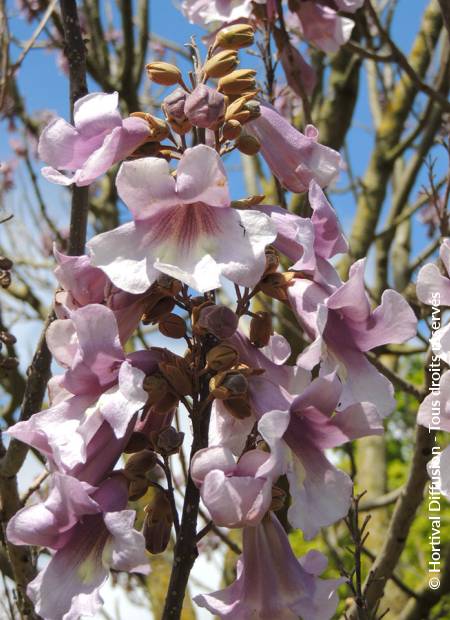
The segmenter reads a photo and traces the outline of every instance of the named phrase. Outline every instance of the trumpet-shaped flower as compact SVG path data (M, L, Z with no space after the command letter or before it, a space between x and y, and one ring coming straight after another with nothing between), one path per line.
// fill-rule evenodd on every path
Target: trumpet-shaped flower
M98 177L103 174L114 164L126 158L148 139L150 132L149 126L142 119L133 117L122 119L118 110L118 92L110 94L102 93L92 93L76 101L74 108L74 126L58 116L42 132L38 147L39 157L50 166L42 169L42 174L51 182L62 185L69 185L74 183L78 186L85 186L90 184ZM63 174L58 170L65 170L70 174Z
M301 133L268 104L262 103L260 108L261 112L260 116L246 125L246 129L260 141L262 154L273 173L286 188L294 192L303 192L308 190L311 179L315 179L321 188L328 185L338 176L341 165L341 158L338 152L319 143L317 129L311 125L306 126L305 134Z
M221 275L242 286L254 286L265 270L265 247L275 239L274 226L266 215L250 211L239 211L230 207L230 200L225 169L217 152L208 146L200 145L187 150L180 161L175 178L171 175L167 161L155 158L145 158L122 164L117 180L118 193L133 213L134 221L94 237L88 244L92 263L103 270L117 287L130 293L144 293L161 272L176 278L202 292L219 287Z
M221 446L210 447L197 451L193 458L191 468L193 480L201 490L201 497L209 511L213 520L217 525L234 528L258 524L270 508L272 497L272 486L286 470L285 447L280 441L289 423L289 413L274 411L263 415L258 424L258 431L271 450L270 454L256 448L244 453L238 461L229 449Z
M243 531L243 553L238 562L236 581L223 590L195 597L195 602L223 620L296 620L300 617L304 620L327 620L332 617L338 601L336 590L344 579L322 580L317 577L326 567L326 559L320 553L312 551L299 560L294 556L284 529L273 514L269 513L261 523L254 527L245 527Z
M147 393L141 388L145 373L133 365L132 360L140 359L138 354L133 354L127 359L120 343L116 319L110 309L97 304L91 304L72 313L71 319L55 321L47 331L47 343L55 358L67 370L57 382L58 396L50 408L35 414L27 421L21 421L8 430L11 435L41 451L49 460L51 464L66 472L86 462L86 448L104 426L104 421L110 426L117 441L110 446L117 451L116 461L131 422L147 400ZM146 358L149 366L156 368L158 355L148 351Z
M65 485L65 492L69 494L61 497L53 492L43 507L25 509L15 517L15 523L9 526L9 533L16 544L30 544L30 540L39 541L58 550L47 565L28 586L27 592L35 606L36 612L46 620L77 620L81 615L93 616L103 603L98 591L106 580L111 569L147 574L150 570L145 552L145 543L142 534L133 529L135 511L125 509L128 498L127 484L123 476L116 475L104 481L89 497L80 482L76 495L70 496L76 488L74 481ZM59 528L59 537L51 541L52 526ZM37 524L34 518L40 516ZM83 518L79 515L85 510ZM68 506L73 510L71 515Z

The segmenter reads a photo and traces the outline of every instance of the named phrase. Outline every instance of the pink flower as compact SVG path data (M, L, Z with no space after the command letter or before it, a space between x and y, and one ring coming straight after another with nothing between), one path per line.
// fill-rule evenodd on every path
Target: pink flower
M287 291L291 306L304 330L314 341L299 357L298 362L303 368L311 369L321 362L322 372L328 373L336 370L342 381L344 389L341 401L341 408L356 402L368 401L375 404L380 414L384 416L391 412L395 405L392 384L371 365L364 353L376 347L390 343L402 343L416 334L417 320L412 310L400 294L392 290L388 290L383 293L381 304L372 312L364 284L364 273L365 259L354 263L350 271L349 280L333 290L306 279L300 278Z
M223 95L216 90L204 84L200 84L187 96L184 107L184 112L191 123L196 126L202 128L215 128L219 120L223 120L225 112L225 99Z
M51 166L42 169L42 173L49 181L62 185L69 185L73 183L79 186L89 185L98 177L103 174L114 164L124 159L146 141L150 133L147 123L141 119L133 117L122 120L118 108L118 92L112 94L92 93L78 100L74 108L74 127L62 118L56 118L42 132L38 148L40 158ZM57 170L65 170L73 174L67 175L63 174Z
M131 293L143 293L156 279L161 272L176 278L202 292L220 287L220 275L242 286L254 286L265 270L265 248L275 237L273 225L264 214L230 208L230 199L225 170L217 152L208 146L200 145L186 150L178 166L176 179L172 176L167 161L154 158L145 158L122 164L117 179L118 192L133 214L135 220L116 229L96 236L88 244L92 264L102 269L117 287Z
M265 414L258 423L258 431L271 450L270 454L258 449L245 452L237 461L230 449L220 446L210 447L196 452L191 463L192 478L201 491L201 497L213 520L217 525L233 528L255 525L260 522L269 509L272 498L272 486L280 476L286 471L287 465L285 457L286 450L280 440L289 424L289 414L277 411Z
M335 374L318 377L300 394L293 401L290 408L290 423L282 439L289 448L289 466L287 473L292 501L288 513L288 519L292 526L303 531L305 539L309 540L315 536L321 527L327 526L346 516L351 503L352 481L347 474L339 470L326 458L325 450L337 447L351 440L365 436L383 433L383 424L375 406L367 402L353 404L335 413L340 402L343 386Z
M63 290L58 290L55 295L55 312L59 319L70 318L71 312L89 304L104 304L113 310L118 325L121 342L125 343L137 327L142 316L146 302L142 295L132 295L114 287L102 270L91 265L89 257L85 255L79 256L68 256L55 249L54 254L58 265L55 270L55 274Z
M218 26L244 18L250 18L253 9L252 4L252 0L183 0L181 6L181 10L189 21L203 26L208 26L213 23Z
M311 125L306 126L305 135L296 129L270 106L263 103L261 107L261 116L245 126L249 132L259 139L261 146L261 152L272 172L287 189L294 192L305 192L309 187L310 182L313 178L321 188L328 185L338 176L341 163L341 158L338 152L318 143L318 130Z
M57 391L55 395L55 382L52 383L53 399L51 408L35 414L27 421L19 422L8 430L9 434L36 448L49 459L51 465L65 472L71 472L87 461L88 447L92 441L102 441L102 435L109 437L112 454L105 454L105 463L114 465L124 446L124 441L130 430L130 425L147 401L147 393L141 388L145 373L133 365L133 359L142 367L142 361L137 353L126 358L119 339L117 324L113 312L104 306L92 304L72 313L71 319L54 321L47 332L47 343L55 358L67 370L56 382ZM155 369L159 353L146 352L147 367ZM105 429L106 424L113 430L113 438Z
M444 239L440 247L440 258L448 275L442 275L438 267L434 264L428 264L422 267L418 274L416 290L417 296L421 302L428 305L443 306L450 306L450 239Z
M327 620L332 617L338 602L336 589L344 580L323 580L316 578L326 567L326 559L320 553L312 551L298 561L293 553L284 529L273 514L269 513L263 521L255 527L245 527L243 531L243 553L238 563L236 581L224 590L195 597L195 602L223 620L296 620L300 617L304 620Z
M313 44L323 51L328 53L332 53L338 51L339 47L348 41L354 26L354 22L350 19L340 16L331 8L309 1L301 2L296 12L300 23L300 31L304 39Z
M117 475L104 481L97 490L93 489L89 498L86 484L59 477L47 501L40 506L22 509L8 525L8 535L15 544L44 544L58 550L47 565L28 586L27 592L38 614L47 620L76 620L82 615L94 615L102 603L99 590L106 580L110 569L147 574L150 570L145 552L145 543L142 534L133 529L135 511L123 509L127 506L128 493L127 484L123 476Z
M287 43L283 47L279 56L286 77L287 83L295 94L300 97L302 96L302 90L300 84L303 86L303 90L307 95L311 95L316 85L317 80L315 71L306 61L300 52L291 44Z

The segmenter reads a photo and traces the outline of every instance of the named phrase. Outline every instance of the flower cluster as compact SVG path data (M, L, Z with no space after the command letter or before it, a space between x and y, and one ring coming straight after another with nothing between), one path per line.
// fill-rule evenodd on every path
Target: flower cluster
M222 618L330 619L337 604L336 590L342 579L319 579L327 560L316 551L297 561L275 513L286 501L278 479L286 475L291 499L287 520L308 539L347 514L353 489L350 477L329 460L327 451L358 437L383 433L382 419L395 408L392 385L370 362L365 353L384 344L403 342L416 334L416 318L400 294L386 290L378 307L372 310L364 285L364 260L354 264L347 281L341 280L331 260L348 249L335 212L322 190L339 174L340 155L319 143L317 130L309 125L303 135L258 96L254 71L237 68L237 50L252 40L252 29L241 24L217 35L204 63L197 63L193 87L188 89L178 68L162 61L147 65L148 77L158 84L177 87L163 100L161 118L140 111L122 121L117 111L117 94L94 93L76 102L74 127L57 118L43 131L38 149L49 165L42 173L55 183L86 185L122 160L116 179L117 191L132 216L129 222L91 238L86 256L71 257L55 251L59 288L55 300L56 319L47 330L47 345L64 371L49 382L50 407L13 426L8 433L38 450L46 459L52 477L46 500L20 510L7 525L7 536L12 543L38 545L52 549L52 559L27 589L38 613L47 620L67 620L94 614L101 602L98 592L110 569L148 572L146 552L161 553L170 541L172 523L178 535L178 516L170 481L169 458L180 450L185 437L172 425L180 402L191 419L194 449L188 472L212 521L218 526L243 529L243 547L235 583L223 590L196 598L197 603ZM308 192L311 217L299 217L256 196L232 201L223 159L234 148L252 154L259 151L283 187L294 192ZM283 304L296 320L299 335L310 345L293 361L288 341L273 330L271 313L250 307L255 297ZM130 340L140 322L157 325L161 334L187 344L184 356L156 346L130 353ZM127 501L148 498L142 533L134 529L135 514ZM230 307L219 303L215 292L221 287L236 294ZM154 480L166 475L167 487Z

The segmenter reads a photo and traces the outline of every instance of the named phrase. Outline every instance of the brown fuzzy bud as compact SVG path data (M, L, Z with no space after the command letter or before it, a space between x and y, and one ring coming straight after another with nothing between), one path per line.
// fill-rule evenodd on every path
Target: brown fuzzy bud
M140 478L130 481L128 488L128 497L130 501L136 501L140 499L145 496L148 490L149 486L149 481L144 478Z
M159 365L160 370L170 385L177 394L182 396L191 395L193 391L192 380L187 365L183 366L186 362L181 358L176 358L176 363L161 362Z
M284 302L288 301L287 290L286 290L293 282L295 278L295 274L291 272L282 273L273 273L266 276L261 280L258 286L262 292L271 297Z
M166 274L159 274L157 281L157 286L158 290L172 296L176 296L180 292L182 287L182 283L178 280Z
M251 156L256 154L259 152L261 145L257 138L249 134L241 134L239 138L236 140L235 144L238 150L244 154Z
M229 372L224 372L220 373L216 376L211 378L209 385L212 395L216 398L223 400L242 396L246 394L248 390L248 383L246 377L242 374L236 371Z
M4 256L0 256L0 269L8 271L12 269L13 265L13 264L12 260Z
M11 283L11 275L9 271L6 271L0 270L0 286L5 289L9 287Z
M165 414L175 407L178 403L179 398L178 397L165 378L159 374L156 373L145 378L143 384L143 388L148 394L148 404L151 405L156 413Z
M147 473L151 471L157 464L157 457L156 453L150 450L145 449L133 454L127 459L124 469L124 473L127 479L131 481L139 479L147 479Z
M254 41L254 30L249 24L236 24L231 26L221 29L216 36L214 47L219 47L226 49L237 50L252 45Z
M170 502L166 491L154 488L154 496L151 502L145 507L145 515L142 533L144 537L147 551L153 554L162 553L167 547L170 540L173 518Z
M175 306L175 302L173 298L168 296L158 295L153 301L154 303L149 306L144 313L141 320L145 325L157 322L163 317L171 312Z
M255 81L256 71L249 69L238 69L220 79L218 85L218 90L226 95L241 94L246 91L255 89L256 85Z
M16 337L8 332L4 331L0 331L0 341L7 345L8 346L14 345L17 341Z
M238 316L229 308L225 306L208 304L201 307L199 310L197 321L198 321L197 326L211 333L220 340L230 338L235 332L237 328L239 320Z
M169 456L178 452L184 440L184 432L178 432L173 426L167 426L160 431L152 434L152 441L156 451L165 456Z
M247 209L260 203L264 200L265 196L263 195L254 195L246 198L233 201L230 203L233 208L240 209Z
M279 256L277 250L272 246L267 246L266 251L265 249L266 266L265 270L264 275L266 275L277 272L280 262Z
M165 336L176 339L183 338L186 333L186 324L184 320L178 315L171 313L166 315L158 322L159 331Z
M220 78L226 75L235 69L239 62L237 52L232 50L225 50L219 52L210 58L205 64L203 69L205 74L208 78Z
M189 132L192 128L192 124L187 118L181 121L180 121L173 119L169 120L169 122L171 127L174 132L180 135L184 135Z
M260 114L260 105L258 101L254 99L256 93L252 93L239 96L227 106L225 117L225 120L229 120L233 119L243 123L256 119Z
M228 344L221 344L214 347L208 352L206 356L207 368L217 372L229 369L239 363L239 355L235 348Z
M8 357L4 358L0 358L0 365L2 369L8 371L16 369L19 365L19 361L17 358L13 357Z
M224 140L234 140L239 137L242 131L242 126L239 120L231 119L225 123L222 128L222 135Z
M249 402L246 398L233 398L222 401L228 412L234 417L238 419L245 419L251 416L253 412Z
M273 332L272 323L272 318L270 313L261 311L252 317L250 324L250 340L254 346L261 348L267 345Z
M148 437L143 433L135 430L132 434L124 450L124 454L130 454L139 452L142 450L149 448L150 444Z
M177 84L182 84L182 75L180 70L173 64L161 61L158 61L147 64L146 67L147 74L150 80L158 84L166 86L171 86Z
M286 499L286 492L282 489L274 485L272 488L272 501L270 507L270 511L277 511L282 509L285 503Z

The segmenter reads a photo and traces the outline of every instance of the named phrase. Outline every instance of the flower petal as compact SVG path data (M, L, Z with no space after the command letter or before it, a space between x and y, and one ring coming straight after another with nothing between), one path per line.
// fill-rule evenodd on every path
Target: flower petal
M205 145L200 145L186 150L178 166L176 184L177 194L184 204L202 202L213 207L229 207L230 201L226 172L219 154L213 149Z

